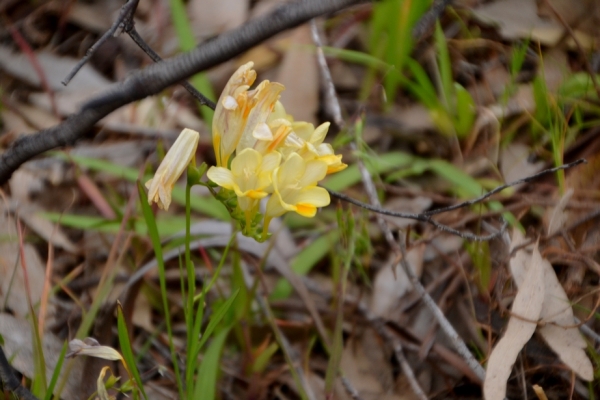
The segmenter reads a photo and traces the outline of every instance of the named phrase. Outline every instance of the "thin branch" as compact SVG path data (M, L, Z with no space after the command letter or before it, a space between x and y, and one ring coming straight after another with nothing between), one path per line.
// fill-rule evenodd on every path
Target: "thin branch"
M436 228L448 233L459 236L465 239L475 241L488 241L496 238L503 234L507 227L507 222L505 221L499 231L493 233L488 235L477 235L466 232L462 232L434 220L428 215L424 213L420 214L393 211L361 202L341 193L327 189L331 196L379 214L415 220L428 223Z
M14 374L12 368L9 363L2 347L0 347L0 378L5 389L7 389L15 394L19 398L27 400L38 400L29 390L21 385L19 381Z
M118 28L123 26L123 22L128 19L132 19L138 4L140 0L130 0L124 5L123 5L117 18L110 28L99 40L95 42L93 46L89 48L84 57L79 61L62 82L63 85L67 86L68 84L79 71L89 60L99 47L111 37L116 35Z
M432 5L430 9L424 14L414 27L412 33L413 38L420 39L424 36L426 32L430 30L449 4L453 1L451 0L436 0Z
M323 46L315 18L310 23L311 33L313 41L316 47L316 51L317 59L321 73L321 75L325 88L325 103L328 113L333 117L333 122L337 125L338 129L343 129L344 125L340 104L336 94L335 86L334 86L332 78L322 47Z
M483 383L485 376L485 371L478 361L474 357L462 339L445 316L441 310L422 285L419 279L407 262L407 252L405 242L405 234L400 229L398 242L401 255L400 264L404 271L410 279L413 286L431 312L443 331L451 342L454 348L467 363L471 369Z
M565 170L576 166L583 163L587 163L586 159L578 159L576 161L553 168L547 169L533 175L508 183L497 187L484 195L471 200L454 205L430 211L423 213L426 215L434 215L469 206L480 202L509 187L515 186L523 183L527 183L533 181L542 176L547 174L556 172L560 170Z
M349 396L354 400L362 400L357 390L352 386L350 382L346 377L342 376L341 377L341 382Z
M72 144L90 132L98 121L116 109L130 103L158 93L171 85L179 83L188 77L231 59L276 34L295 27L318 16L338 11L353 5L365 2L367 0L309 0L309 1L286 3L274 9L271 13L251 20L237 29L224 33L213 39L202 44L191 51L163 61L132 73L123 81L115 84L106 92L89 100L78 113L74 114L58 125L18 139L0 156L0 184L5 183L19 166L30 159L44 152L55 148Z
M155 62L161 62L162 58L144 41L135 28L131 19L131 24L125 26L125 30L136 44ZM196 89L187 81L184 81L179 84L182 86L202 105L206 105L213 110L215 110L216 106L215 102L206 97Z
M499 231L483 236L462 232L448 226L435 221L431 217L435 215L470 206L481 202L500 192L506 188L533 181L544 175L558 171L568 169L587 162L584 158L579 160L553 168L545 170L530 176L502 185L479 197L450 206L433 210L418 214L392 211L371 204L363 203L344 194L327 189L331 196L350 203L373 212L380 214L415 220L428 223L437 228L445 232L453 234L469 240L478 241L488 241L496 238L504 233L508 225L505 220Z

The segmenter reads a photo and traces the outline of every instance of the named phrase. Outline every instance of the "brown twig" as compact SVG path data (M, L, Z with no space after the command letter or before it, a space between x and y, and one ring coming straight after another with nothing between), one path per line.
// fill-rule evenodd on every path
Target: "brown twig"
M451 0L436 0L432 5L430 9L424 14L414 27L412 33L413 38L417 39L421 39L432 27L439 18L448 5L453 1Z
M90 131L98 121L115 110L130 103L158 93L170 86L178 83L190 76L215 66L236 56L280 32L293 28L318 16L334 12L367 1L365 0L311 0L309 1L285 3L275 8L272 12L261 17L255 18L238 28L220 35L212 40L206 42L190 51L131 73L125 80L114 85L106 92L87 101L79 112L71 116L60 124L31 135L25 135L16 140L0 157L0 184L5 183L19 166L33 157L51 149L72 144Z
M91 46L87 51L84 57L79 61L62 82L63 85L67 86L68 84L79 71L89 60L102 44L108 40L112 36L116 36L116 33L119 27L123 27L123 22L128 19L132 19L138 4L140 0L128 0L127 3L123 5L117 18L110 28L110 29L105 32L102 37Z

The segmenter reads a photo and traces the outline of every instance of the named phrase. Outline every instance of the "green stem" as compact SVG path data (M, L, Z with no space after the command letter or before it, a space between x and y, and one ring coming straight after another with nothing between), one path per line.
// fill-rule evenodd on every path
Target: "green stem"
M192 185L188 182L186 185L185 196L186 219L185 236L185 263L187 274L188 287L187 290L186 322L188 335L192 335L194 324L194 314L195 276L195 271L191 261L191 252L190 248L191 236L191 189ZM188 336L187 341L187 353L186 384L188 399L193 392L193 383L194 367L195 361L193 355L193 348L194 338Z

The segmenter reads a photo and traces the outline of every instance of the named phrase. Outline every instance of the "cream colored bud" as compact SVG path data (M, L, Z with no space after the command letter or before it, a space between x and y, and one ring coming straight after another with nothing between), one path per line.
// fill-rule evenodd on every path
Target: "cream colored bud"
M182 174L187 168L195 155L199 139L199 133L193 130L186 128L180 134L175 142L169 150L158 168L153 178L148 181L145 185L148 190L148 203L156 202L161 209L167 210L171 202L171 193L175 184Z

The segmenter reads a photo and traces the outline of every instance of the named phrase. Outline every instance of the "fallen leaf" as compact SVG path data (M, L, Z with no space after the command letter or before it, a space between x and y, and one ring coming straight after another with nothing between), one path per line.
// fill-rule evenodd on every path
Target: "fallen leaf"
M37 51L36 56L48 82L50 89L56 91L86 91L88 96L91 92L95 92L109 87L110 82L94 69L89 63L84 65L66 88L62 83L66 75L79 61L79 59L61 56L59 56L49 51ZM24 54L16 53L6 46L0 46L0 68L4 70L8 73L34 86L40 87L41 83L39 75L35 70L29 58Z
M30 313L28 295L33 305L40 302L43 291L45 271L45 265L33 246L27 243L23 244L23 255L26 262L22 263L19 244L16 229L16 222L10 215L5 206L0 206L0 242L0 277L0 309L9 308L17 317L25 317ZM54 315L54 305L49 302L48 307L47 318Z
M375 315L383 317L389 317L391 312L398 308L400 299L406 295L412 288L412 284L403 269L398 262L393 263L396 257L392 257L392 261L379 270L375 278L370 308ZM425 244L412 248L407 255L407 260L410 266L417 276L421 276L423 268L423 260Z
M281 95L281 103L285 106L286 112L294 116L296 120L316 123L316 113L319 102L318 98L319 94L319 83L320 79L314 50L307 48L307 45L313 45L309 24L305 24L292 31L290 48L285 52L276 81L281 83L287 88Z
M519 352L531 337L536 329L536 322L539 318L542 310L544 298L544 274L543 261L536 246L524 278L520 285L511 309L512 315L508 323L506 331L503 336L493 349L488 361L483 390L485 400L503 400L506 395L506 385Z
M565 211L567 205L574 193L574 191L571 187L561 198L554 208L551 214L550 219L548 223L548 235L552 235L559 230L563 228L568 219L568 215Z
M28 378L34 378L34 361L32 331L30 323L24 320L16 318L8 314L0 313L0 334L4 340L4 350L13 367ZM60 398L67 400L81 399L81 385L83 384L84 358L71 360L65 360L59 375L59 383L66 378L66 382ZM47 381L49 382L56 367L63 344L62 340L47 331L43 336L42 343L43 347Z
M563 34L563 28L559 23L538 17L535 0L502 0L485 4L473 10L473 15L482 22L498 26L501 34L505 39L514 40L519 39L530 38L550 46L554 45L559 41Z
M541 161L535 162L529 162L530 148L524 144L513 142L503 149L500 156L500 169L505 182L512 182L534 174L542 170L545 163ZM525 184L519 184L514 187L516 191Z
M587 381L593 381L594 373L592 364L585 351L587 346L576 325L571 304L550 263L543 259L544 273L545 296L541 316L542 322L547 323L537 330L549 346L569 368L573 370L579 377Z
M589 381L593 379L593 367L585 352L586 344L576 326L571 304L551 265L548 260L542 259L541 263L543 271L544 294L543 305L540 315L541 322L546 324L537 330L552 350L556 353L561 360L583 379ZM509 263L514 280L519 287L522 281L527 267L534 262L539 252L536 248L530 256L527 252L528 248L518 250ZM511 251L527 241L519 231L514 230L511 245Z

